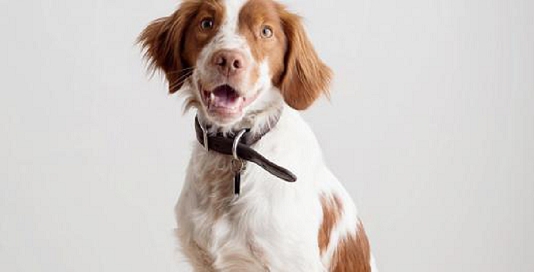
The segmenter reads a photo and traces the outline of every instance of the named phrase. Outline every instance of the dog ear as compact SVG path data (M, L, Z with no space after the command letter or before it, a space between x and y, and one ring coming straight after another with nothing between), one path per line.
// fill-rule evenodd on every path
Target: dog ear
M137 40L144 51L144 57L148 60L149 70L154 71L161 70L165 75L169 85L169 92L172 94L179 90L187 78L190 66L185 62L181 56L183 48L185 33L191 18L196 14L197 6L192 2L184 2L179 9L170 16L161 18L154 21L149 24L140 35Z
M287 42L287 48L285 56L285 71L277 87L280 89L285 100L288 105L298 110L303 110L309 107L323 92L328 94L328 89L332 73L329 67L324 64L318 56L304 29L300 17L287 11L281 6L281 18Z

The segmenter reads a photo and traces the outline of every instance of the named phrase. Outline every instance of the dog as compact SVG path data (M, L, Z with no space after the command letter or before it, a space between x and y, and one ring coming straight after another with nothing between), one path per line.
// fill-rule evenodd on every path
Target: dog
M195 124L197 138L188 168L183 189L175 209L177 220L176 234L184 254L197 272L220 271L334 271L377 272L366 234L353 201L341 184L324 163L319 145L312 131L300 116L299 111L307 109L317 98L328 91L332 72L318 56L303 27L300 17L291 12L282 4L272 0L184 0L173 14L151 22L138 38L150 68L165 75L171 95L178 92L185 96L185 109L197 109Z

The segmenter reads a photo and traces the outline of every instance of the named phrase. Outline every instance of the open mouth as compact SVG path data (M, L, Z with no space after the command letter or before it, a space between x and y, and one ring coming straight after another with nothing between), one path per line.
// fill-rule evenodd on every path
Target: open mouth
M213 113L220 115L224 117L232 117L237 115L241 113L247 99L239 94L237 90L228 85L222 85L217 87L211 91L203 90L203 97L206 107L207 105L208 112Z

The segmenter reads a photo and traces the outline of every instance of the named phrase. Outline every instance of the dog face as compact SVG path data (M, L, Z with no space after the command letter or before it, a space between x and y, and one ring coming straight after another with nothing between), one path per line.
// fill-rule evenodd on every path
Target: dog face
M308 108L320 94L327 89L331 74L330 70L318 57L305 32L298 16L289 12L280 4L270 0L185 0L172 15L153 21L138 38L153 69L163 70L168 81L170 94L183 90L189 92L189 103L200 109L209 120L220 125L227 125L239 122L251 109L257 110L274 96L268 93L274 91L290 106L299 110Z

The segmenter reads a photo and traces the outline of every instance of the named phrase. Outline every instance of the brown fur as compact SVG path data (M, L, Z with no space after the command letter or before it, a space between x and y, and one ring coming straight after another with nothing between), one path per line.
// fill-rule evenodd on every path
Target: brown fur
M138 40L145 52L145 56L148 60L151 69L155 70L159 69L164 72L169 83L169 91L171 94L180 89L184 82L192 72L192 68L202 48L217 32L217 27L224 18L224 7L214 0L207 1L195 0L185 0L181 5L179 9L169 16L158 19L152 22L139 36ZM201 30L199 26L201 21L207 17L212 17L216 20L214 28L208 31Z
M342 202L336 195L327 197L323 196L320 197L323 214L323 220L320 229L319 228L318 242L321 255L326 251L329 245L331 233L333 229L341 217L343 210Z
M261 63L266 57L268 60L273 82L279 81L284 71L284 57L287 47L287 42L283 27L276 6L273 1L259 0L251 0L244 5L239 15L239 32L246 38L251 50L253 56L257 63ZM273 31L273 36L270 38L262 38L261 31L263 26L270 26Z
M299 16L289 12L282 5L270 0L250 0L243 8L240 14L240 31L247 39L256 60L260 61L268 57L273 82L281 91L287 104L298 110L303 110L309 107L321 94L327 90L331 76L331 71L319 58L307 36ZM268 25L273 29L274 35L271 39L261 38L260 34L262 25Z
M281 90L287 104L298 110L303 110L309 107L322 93L327 91L331 78L332 71L321 61L307 36L301 21L300 17L287 11L282 5L277 4L282 23L288 43L288 48L285 57L285 71L277 85Z
M369 242L361 222L359 222L357 226L357 232L353 235L347 237L339 242L333 256L330 267L330 272L370 272L371 270L370 264L371 258Z

